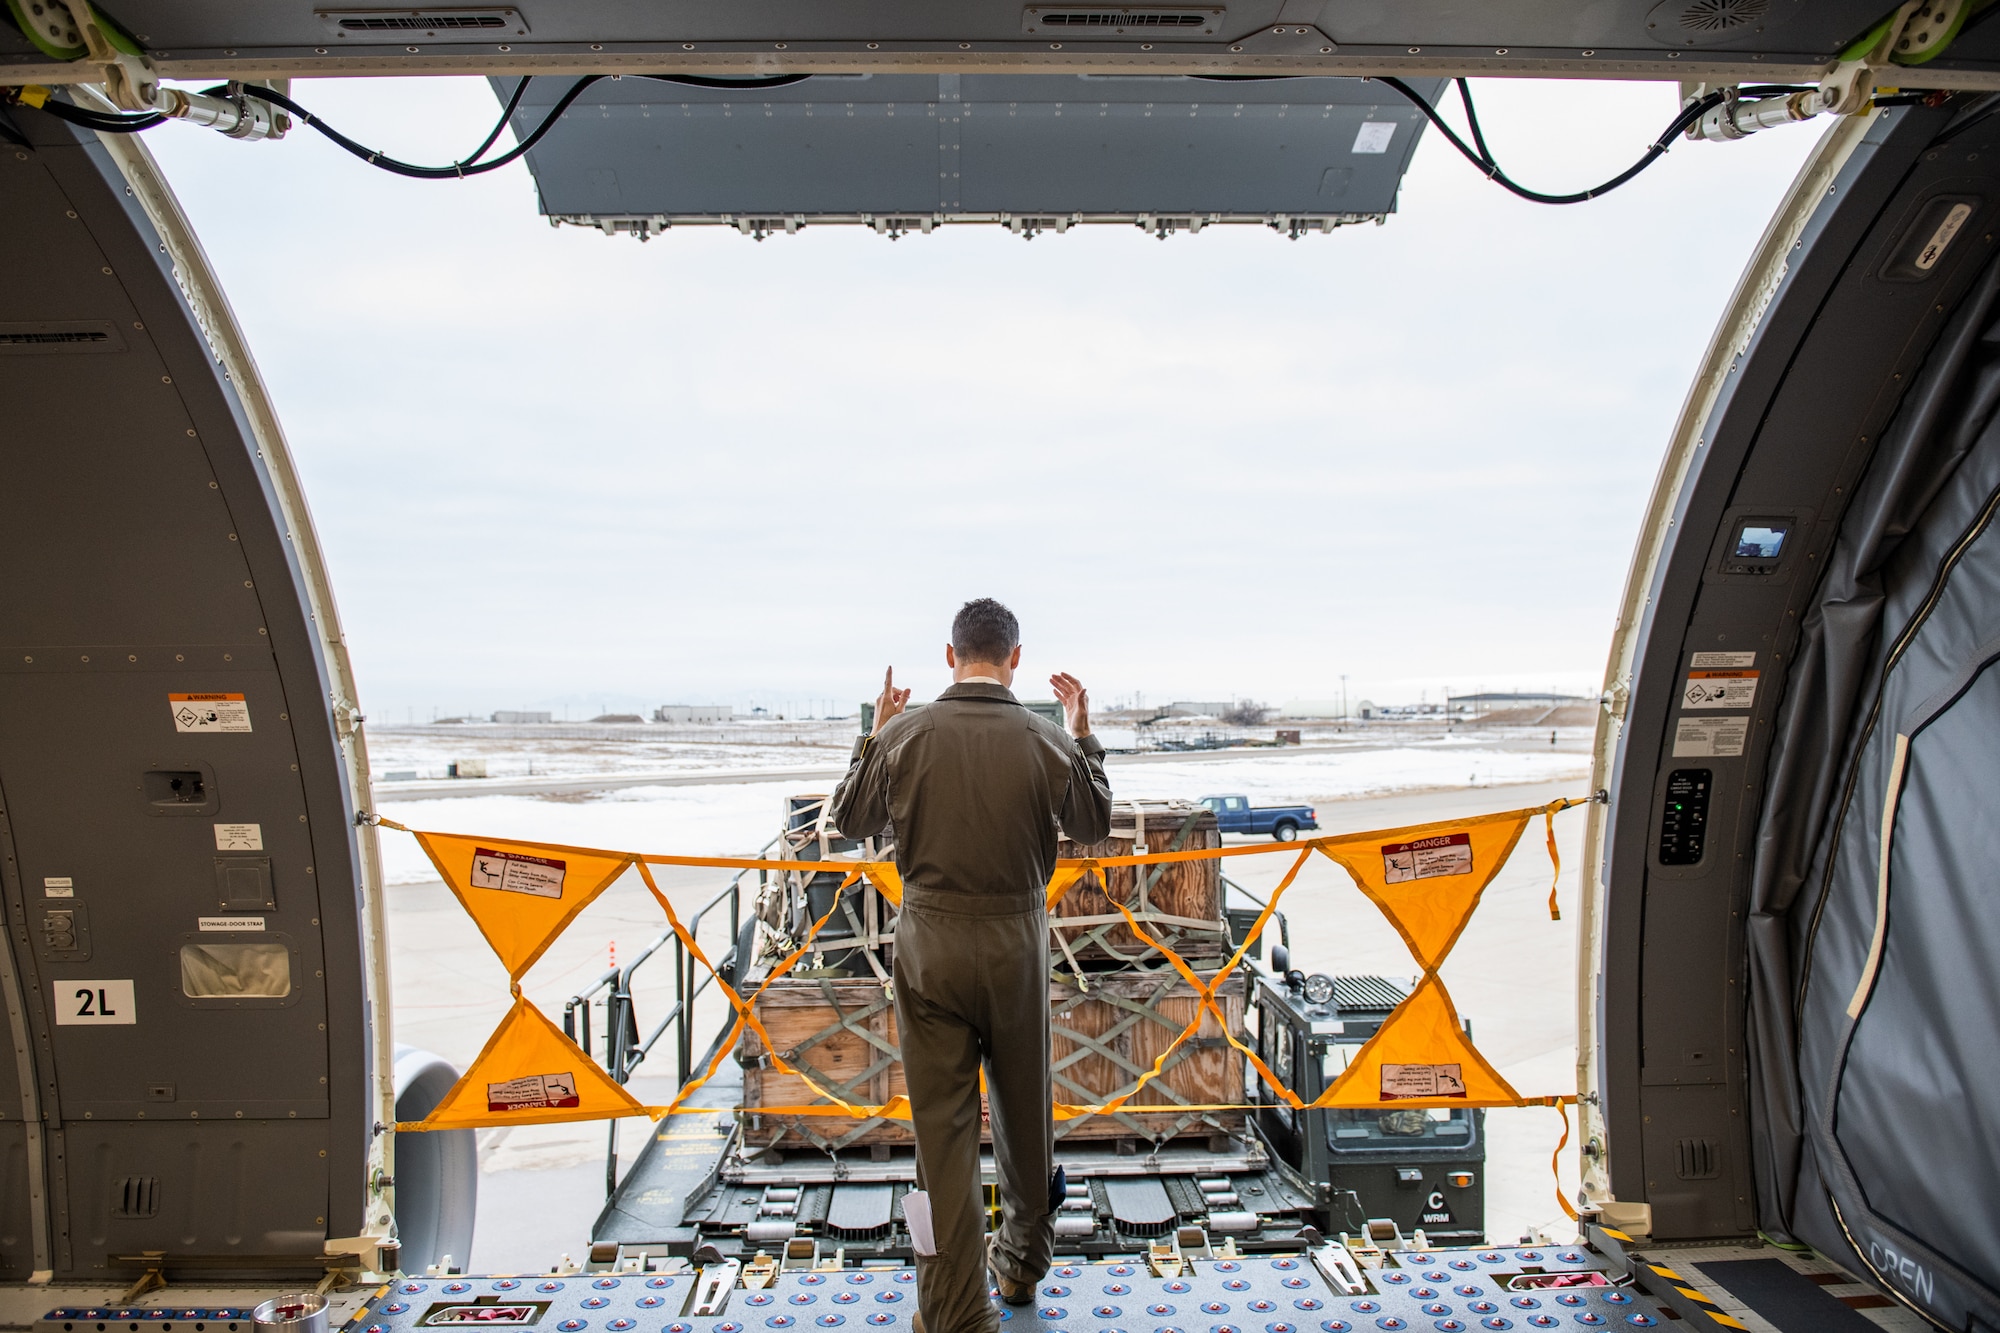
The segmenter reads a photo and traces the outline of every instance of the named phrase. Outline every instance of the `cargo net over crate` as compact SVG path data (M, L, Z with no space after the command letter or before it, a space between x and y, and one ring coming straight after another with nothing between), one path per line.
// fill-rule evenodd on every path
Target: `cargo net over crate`
M1058 1135L1170 1137L1187 1131L1228 1130L1255 1104L1244 1097L1244 1062L1286 1107L1410 1110L1570 1105L1575 1095L1521 1095L1471 1043L1439 972L1490 884L1537 815L1545 821L1548 852L1559 877L1553 818L1576 799L1445 822L1291 842L1222 847L1209 811L1182 803L1121 803L1107 843L1065 848L1045 892L1054 942L1050 994ZM733 1054L746 1066L745 1103L737 1110L748 1139L767 1145L790 1131L822 1149L908 1138L910 1116L896 1043L892 997L877 950L891 942L902 879L881 846L847 841L826 826L822 797L793 802L778 858L671 856L415 830L382 818L379 825L413 834L506 968L512 1005L467 1072L424 1120L397 1125L402 1132L696 1112L689 1100ZM521 979L579 913L628 870L636 872L690 959L710 976L733 1014L732 1029L666 1105L644 1105L521 994ZM1416 985L1326 1088L1308 1097L1285 1085L1244 1038L1245 957L1312 856L1335 861L1396 929L1421 971ZM759 903L760 937L774 956L731 977L717 970L652 874L657 865L766 872L780 891ZM1288 856L1291 862L1236 946L1220 908L1220 865L1233 857Z

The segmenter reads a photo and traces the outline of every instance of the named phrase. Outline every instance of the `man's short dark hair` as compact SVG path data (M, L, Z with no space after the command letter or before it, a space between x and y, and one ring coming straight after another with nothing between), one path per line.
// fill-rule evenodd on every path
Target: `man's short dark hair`
M968 602L957 612L952 625L952 645L959 662L1004 663L1020 642L1018 620L1008 608L994 599L980 598Z

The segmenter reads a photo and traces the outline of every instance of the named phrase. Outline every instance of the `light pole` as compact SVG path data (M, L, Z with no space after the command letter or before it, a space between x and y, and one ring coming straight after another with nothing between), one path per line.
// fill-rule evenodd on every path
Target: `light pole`
M1344 672L1340 677L1342 684L1342 717L1343 723L1349 720L1348 697L1347 687L1348 677Z

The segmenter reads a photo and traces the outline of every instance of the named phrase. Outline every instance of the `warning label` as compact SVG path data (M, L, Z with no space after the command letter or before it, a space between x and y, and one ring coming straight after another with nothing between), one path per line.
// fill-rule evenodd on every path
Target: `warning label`
M1752 706L1759 676L1755 670L1726 669L1722 670L1689 670L1683 696L1683 706L1688 709L1747 709Z
M182 733L208 732L249 733L252 729L245 695L238 693L199 693L195 694L170 694L169 699L176 731Z
M1381 850L1384 861L1384 878L1386 883L1396 883L1425 878L1470 874L1474 868L1469 834L1459 833L1437 836L1406 843L1382 845Z
M549 898L561 898L567 863L561 860L475 848L469 879L472 887L527 894Z
M1384 1101L1410 1099L1465 1097L1467 1093L1460 1064L1385 1064L1381 1066L1380 1099Z
M1747 738L1749 719L1743 716L1689 717L1678 718L1672 753L1673 757L1734 757L1743 755Z
M488 1112L502 1112L579 1107L580 1103L574 1073L566 1072L527 1076L488 1085Z
M1716 669L1747 668L1755 665L1756 651L1707 651L1693 653L1690 667L1700 669Z

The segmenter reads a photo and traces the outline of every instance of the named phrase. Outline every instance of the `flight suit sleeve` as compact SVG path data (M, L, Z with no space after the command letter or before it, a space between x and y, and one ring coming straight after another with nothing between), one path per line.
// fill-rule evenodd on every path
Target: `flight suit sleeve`
M1069 839L1080 844L1098 843L1109 836L1113 797L1103 766L1104 746L1092 735L1073 742L1069 781L1059 818L1062 829Z
M877 736L861 737L855 745L848 770L835 791L829 813L831 822L846 838L867 838L881 833L889 826L888 779L885 749Z

